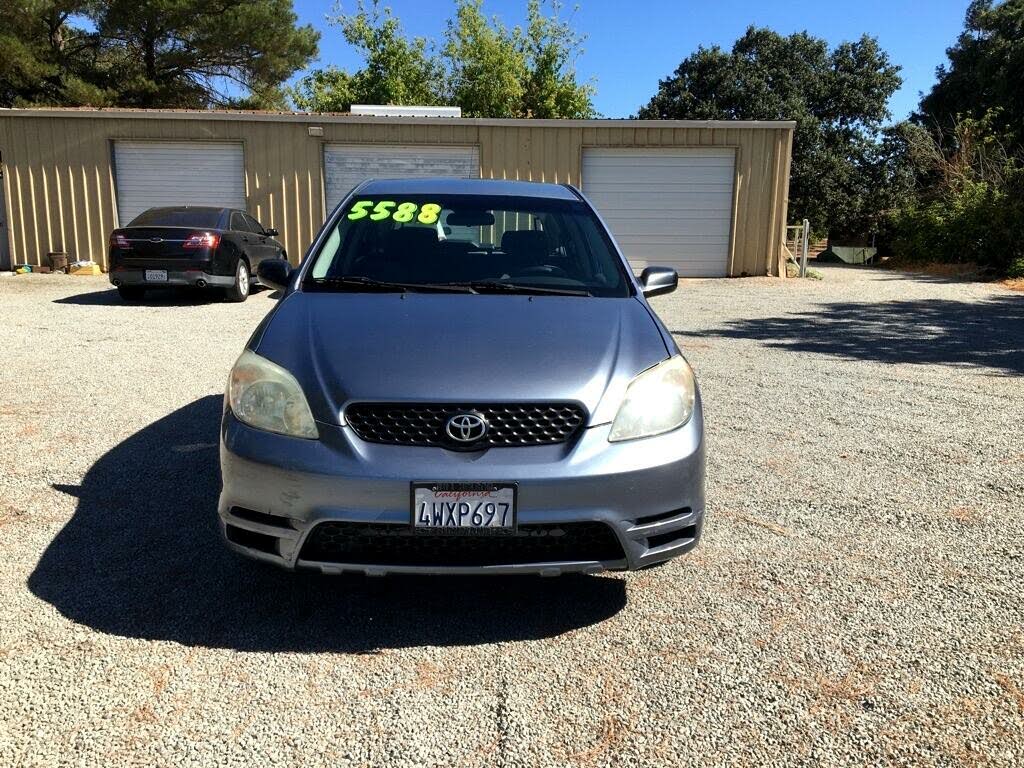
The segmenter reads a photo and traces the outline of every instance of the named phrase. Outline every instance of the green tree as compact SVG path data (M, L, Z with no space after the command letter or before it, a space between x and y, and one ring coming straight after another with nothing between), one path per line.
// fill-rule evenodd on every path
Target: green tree
M303 77L293 86L287 89L287 96L298 110L322 113L348 111L353 103L361 103L359 98L355 95L352 75L333 66L316 69Z
M353 75L353 89L363 103L381 104L410 103L433 105L441 103L444 80L444 71L440 61L427 39L419 37L407 38L404 34L400 22L386 6L381 13L378 2L374 0L371 12L367 12L360 1L358 13L336 18L347 42L361 51L366 61L364 68Z
M887 187L878 185L893 145L882 142L888 99L901 84L898 69L870 36L829 49L826 42L805 32L783 36L769 29L750 27L729 51L702 47L685 59L671 76L661 81L654 97L639 110L639 117L649 119L796 120L790 188L790 218L808 218L815 229L833 232L861 233L872 229L889 206Z
M310 26L298 27L291 0L221 0L216 5L204 0L18 0L0 3L0 105L73 105L186 108L229 106L283 108L286 104L281 84L316 55L318 35ZM74 18L87 18L94 27L83 31L71 23Z
M455 18L448 20L443 53L448 66L450 98L467 117L511 118L522 116L527 66L519 30L509 30L496 18L489 21L483 13L483 0L463 0L457 3Z
M72 16L84 12L87 3L80 0L22 0L0 3L0 106L67 105L87 104L101 106L111 103L111 95L88 80L97 66L99 47L96 37L69 23Z
M973 0L967 11L964 30L948 52L949 64L937 69L937 83L921 102L905 152L913 168L916 188L890 218L893 252L904 261L973 262L998 274L1024 275L1024 61L1024 0Z
M378 0L372 0L369 7L359 0L355 14L338 14L330 22L339 27L347 43L357 49L365 62L363 68L352 74L333 67L313 71L298 82L289 94L298 108L309 111L347 111L353 103L437 105L443 103L445 82L444 66L426 38L409 38L389 7L381 7Z
M991 114L997 122L993 129L1009 134L1009 138L1017 143L1024 143L1024 0L972 0L966 14L965 28L954 45L947 50L949 64L938 68L937 75L938 81L923 99L916 120L938 131L937 135L951 137L960 115L980 120Z
M523 50L527 64L527 73L522 116L538 118L589 118L597 115L591 100L595 91L593 84L577 82L574 66L576 58L581 54L585 37L576 33L569 22L559 18L563 4L557 0L550 0L551 14L545 16L540 0L528 0L527 24L523 38Z
M343 111L353 103L457 105L470 117L533 117L574 118L594 116L592 83L578 83L574 66L584 40L561 15L562 5L556 0L527 0L527 26L508 29L498 19L485 17L483 0L456 0L455 15L448 21L442 46L423 38L408 38L390 9L373 0L368 7L360 0L355 14L337 16L334 20L347 42L358 50L365 64L353 73L329 67L308 73L289 92L296 107L311 111Z
M318 33L310 26L299 26L290 0L220 0L216 5L205 0L108 0L90 5L88 12L96 28L107 65L103 75L105 87L116 91L118 106L208 108L232 103L231 91L243 88L250 106L271 106L282 101L278 87L297 70L307 65L317 52Z

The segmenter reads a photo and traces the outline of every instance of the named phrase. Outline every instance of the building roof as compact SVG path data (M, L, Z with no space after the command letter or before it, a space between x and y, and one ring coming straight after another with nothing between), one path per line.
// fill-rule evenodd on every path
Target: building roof
M571 189L563 185L557 184L526 181L486 179L464 179L445 177L432 177L434 178L371 179L358 186L355 192L360 196L399 195L486 195L571 200L579 199Z
M226 110L106 108L74 107L46 107L23 109L0 109L0 117L52 117L191 120L231 120L293 122L307 124L354 123L387 124L402 123L409 124L501 126L566 127L695 128L774 128L793 129L796 121L696 120L572 119L429 117L388 117L357 115L346 113L279 112L256 110Z

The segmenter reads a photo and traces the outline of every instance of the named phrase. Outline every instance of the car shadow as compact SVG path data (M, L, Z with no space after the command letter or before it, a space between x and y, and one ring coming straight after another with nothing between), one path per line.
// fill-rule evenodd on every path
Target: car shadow
M44 552L27 582L31 592L74 621L117 636L173 641L186 645L254 651L325 651L367 653L393 647L472 644L545 638L604 621L626 605L625 582L614 578L580 576L543 579L536 577L332 577L284 571L234 555L222 544L216 518L219 477L217 445L221 398L210 396L193 402L132 435L100 458L87 472L80 486L54 486L77 497L77 511Z
M127 301L120 297L116 289L87 292L53 300L53 303L89 306L123 306L127 307L144 306L194 306L224 302L223 293L216 289L200 289L185 287L178 288L164 288L148 289L143 299L136 301Z
M812 310L775 317L736 320L720 327L698 332L672 331L682 337L705 338L709 336L756 340L771 348L815 353L853 359L891 363L939 364L973 368L991 368L1005 375L1024 375L1024 296L1008 293L984 301L922 300L881 302L841 302L824 304Z

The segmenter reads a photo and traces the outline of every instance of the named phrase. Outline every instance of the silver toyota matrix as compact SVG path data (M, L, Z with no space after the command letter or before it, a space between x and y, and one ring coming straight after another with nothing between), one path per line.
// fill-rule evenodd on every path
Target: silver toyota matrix
M644 568L693 549L701 534L705 501L705 454L701 401L692 370L645 298L676 289L675 270L648 266L637 280L597 213L579 191L569 186L508 181L419 179L367 181L356 188L333 212L298 269L279 259L261 262L259 281L282 292L281 300L260 325L230 372L221 433L220 455L223 483L219 511L226 540L241 553L289 568L306 568L328 573L561 573ZM634 226L641 229L649 212L637 210Z

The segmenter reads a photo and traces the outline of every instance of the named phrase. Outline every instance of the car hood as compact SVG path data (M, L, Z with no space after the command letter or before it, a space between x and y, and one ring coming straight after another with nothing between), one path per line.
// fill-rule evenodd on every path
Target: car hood
M478 403L516 401L578 401L586 407L591 425L612 421L629 382L639 372L668 357L669 351L648 309L635 298L595 298L551 296L398 293L297 293L289 295L274 312L253 350L291 371L302 385L317 421L340 424L340 414L346 403L363 400Z

